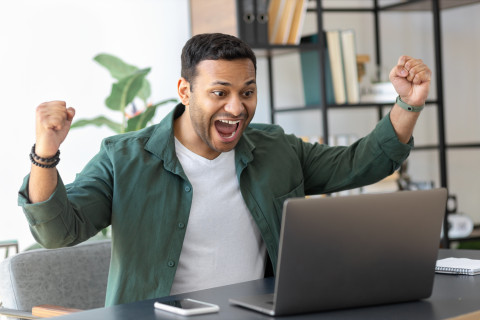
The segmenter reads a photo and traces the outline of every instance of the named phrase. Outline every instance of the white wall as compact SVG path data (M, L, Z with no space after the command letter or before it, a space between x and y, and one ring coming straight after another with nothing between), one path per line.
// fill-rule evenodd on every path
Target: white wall
M112 53L137 66L154 68L148 78L152 84L152 101L176 97L176 83L180 70L179 52L189 36L188 0L14 0L0 0L0 91L2 95L3 120L0 130L3 141L0 159L0 201L0 240L18 239L22 249L33 243L25 218L17 204L17 193L23 178L29 171L28 153L34 141L34 109L40 102L61 98L77 109L77 118L91 117L101 114L114 118L116 114L107 110L103 102L110 91L112 80L106 71L91 59L100 52ZM447 134L447 142L480 142L480 106L476 95L480 90L480 42L477 37L480 32L480 4L445 11L442 13ZM390 68L400 54L409 54L420 57L433 67L432 22L429 13L388 13L382 17L383 58L386 70ZM457 194L460 210L480 222L480 197L475 196L480 188L480 150L453 150L448 152L450 192ZM89 128L72 130L62 148L62 159L58 168L66 182L73 180L75 175L98 150L101 139L113 133L107 129ZM359 53L369 53L373 59L372 25L368 16L345 14L328 14L324 24L330 28L354 28L358 34L357 47ZM346 112L333 111L330 117L332 133L346 133L365 134L376 123L376 113L370 110L350 111ZM275 75L288 81L278 83L281 92L288 93L276 98L284 107L303 99L301 76L291 70L299 70L298 57L290 59L281 58L274 63L286 66L288 71ZM287 131L310 136L321 134L320 115L310 113L305 115L281 114L279 121ZM412 152L410 173L415 180L435 180L438 186L438 163L435 152ZM254 122L269 122L265 59L258 58L258 77L259 103ZM436 142L435 110L428 107L423 113L415 132L418 144ZM364 0L349 0L348 4L357 3L364 4ZM171 107L166 107L159 118L169 111Z
M103 114L113 119L119 116L114 112L109 113L103 102L109 94L113 80L105 69L91 59L100 52L111 53L138 67L153 67L148 77L152 86L152 101L176 97L176 85L180 70L180 51L190 34L188 0L20 0L0 0L0 85L2 113L0 131L3 143L0 158L0 240L19 239L21 249L33 244L26 220L17 202L17 193L23 178L28 173L30 166L28 155L34 140L34 115L36 106L42 102L57 99L64 100L77 110L76 118L88 118ZM92 156L98 151L101 139L113 133L109 130L89 127L71 131L61 149L61 161L58 168L64 180L69 183ZM169 105L163 112L170 110Z

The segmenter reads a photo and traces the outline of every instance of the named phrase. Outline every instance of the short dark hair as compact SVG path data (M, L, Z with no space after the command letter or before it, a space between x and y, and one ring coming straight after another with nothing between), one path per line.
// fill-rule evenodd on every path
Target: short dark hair
M256 57L253 51L249 45L240 39L231 35L219 33L207 33L196 35L189 39L184 46L181 55L181 76L191 83L191 90L193 85L193 81L197 74L196 66L203 60L233 60L246 58L252 60L256 73Z

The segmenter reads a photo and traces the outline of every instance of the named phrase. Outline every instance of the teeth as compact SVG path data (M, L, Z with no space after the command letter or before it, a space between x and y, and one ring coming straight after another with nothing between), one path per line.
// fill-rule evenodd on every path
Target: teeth
M226 137L224 138L228 139L231 138L235 135L236 131L235 131L230 135L232 136Z
M235 124L237 124L241 121L239 120L233 121L225 120L219 120L220 122L232 125Z

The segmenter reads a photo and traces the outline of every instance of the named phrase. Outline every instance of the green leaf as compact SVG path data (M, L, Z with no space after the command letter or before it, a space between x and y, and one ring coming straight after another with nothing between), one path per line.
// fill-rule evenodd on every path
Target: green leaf
M132 131L136 131L146 127L148 123L154 116L158 107L165 104L170 103L176 103L179 101L176 99L167 99L148 107L145 111L138 115L132 118L127 121L127 127L125 131L126 132Z
M112 77L118 80L130 75L140 69L132 65L126 63L119 58L115 56L108 54L99 54L93 58L94 60L107 69L110 73Z
M115 122L103 116L98 116L98 117L91 119L80 119L74 122L71 126L72 130L74 128L78 128L83 127L89 125L94 125L100 127L104 125L108 127L112 130L117 133L120 133L122 130L121 124Z
M128 104L133 101L133 100L142 87L145 76L150 72L151 68L148 68L139 70L132 74L120 80L112 85L112 90L110 96L106 99L105 103L109 109L123 111Z
M137 95L140 99L142 99L146 106L147 102L147 99L150 97L151 93L151 89L150 82L146 79L144 79L142 84L142 88L140 90Z
M99 54L93 58L97 62L108 70L113 78L120 80L136 72L139 68L135 66L129 64L117 57L109 54ZM144 79L141 89L137 95L142 100L146 103L151 94L150 84L148 80Z

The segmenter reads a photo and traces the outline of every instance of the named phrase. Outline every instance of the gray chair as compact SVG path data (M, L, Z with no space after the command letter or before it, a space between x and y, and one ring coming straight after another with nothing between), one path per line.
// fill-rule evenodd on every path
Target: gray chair
M111 240L101 240L99 241L89 241L76 246L57 249L40 249L23 252L3 260L0 264L0 314L26 319L32 317L32 307L40 305L52 305L83 310L104 307L107 281L111 254Z

